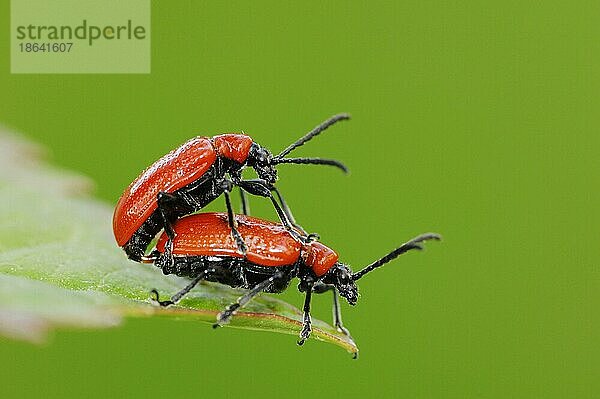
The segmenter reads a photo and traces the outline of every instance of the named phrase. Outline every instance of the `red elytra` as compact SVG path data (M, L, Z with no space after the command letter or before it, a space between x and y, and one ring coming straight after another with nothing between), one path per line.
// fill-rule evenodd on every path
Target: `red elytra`
M224 134L212 137L196 137L189 140L176 149L170 152L155 162L130 184L117 203L113 217L113 232L119 246L125 245L132 236L157 208L157 196L159 192L172 193L199 179L214 163L218 155L241 163L245 162L253 142L250 137L242 134Z
M319 242L314 242L304 247L294 239L286 229L280 224L244 215L235 215L239 230L247 246L247 252L245 258L252 263L263 266L280 267L294 264L301 256L306 265L312 269L318 277L324 275L338 260L337 253ZM173 243L173 255L178 256L223 256L243 258L231 236L231 231L227 222L227 213L202 213L183 218L176 221L173 227L177 235ZM157 251L163 252L168 236L163 231L157 243Z

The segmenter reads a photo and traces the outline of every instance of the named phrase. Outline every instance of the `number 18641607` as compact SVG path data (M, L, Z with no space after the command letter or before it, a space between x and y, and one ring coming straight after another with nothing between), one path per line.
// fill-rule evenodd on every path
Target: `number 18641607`
M61 53L70 52L73 45L71 42L67 43L31 43L19 43L19 47L21 52L34 53Z

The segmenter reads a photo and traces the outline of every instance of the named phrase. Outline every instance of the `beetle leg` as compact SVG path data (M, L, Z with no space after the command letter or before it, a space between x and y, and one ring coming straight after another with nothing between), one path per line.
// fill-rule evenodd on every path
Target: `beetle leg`
M310 312L310 306L312 290L312 284L306 291L304 304L303 309L304 314L303 315L303 327L299 335L300 339L298 340L297 344L301 346L310 336L312 329L311 324L312 324Z
M332 286L331 289L333 292L333 312L334 324L337 330L345 334L349 338L353 341L353 339L348 329L343 326L341 314L341 309L339 299L339 295L336 288Z
M157 196L157 206L161 216L163 222L163 226L164 230L167 235L168 239L166 243L164 252L167 265L171 265L173 262L172 249L173 251L173 241L176 235L169 218L169 214L173 206L173 203L177 200L176 196L170 193L160 191Z
M153 300L157 302L161 307L164 307L175 304L184 296L192 290L201 280L205 279L206 275L208 274L208 270L203 270L185 287L174 295L172 296L170 300L162 301L159 300L159 294L156 289L152 289L151 292L154 296Z
M250 180L241 180L238 184L240 187L251 194L259 196L266 197L270 199L284 227L285 227L295 240L305 244L312 242L320 236L314 233L308 235L304 234L304 236L296 231L285 212L271 193L272 186L268 185L264 180L258 179L252 179Z
M232 235L235 241L239 252L245 255L247 251L246 245L237 228L237 223L232 209L230 197L229 193L232 188L232 183L229 179L224 179L222 184L224 189L224 195L227 209L228 217L228 223L231 230Z
M277 273L271 276L267 279L258 284L250 290L244 295L238 298L236 302L226 307L226 309L217 315L217 320L215 324L213 324L213 328L217 328L224 324L228 323L230 319L238 310L244 306L251 300L265 289L276 280L284 276L281 271L277 271Z
M240 191L241 209L241 213L245 215L249 215L250 213L249 209L249 205L245 191L240 187L238 183L242 180L242 170L234 170L229 172L231 179L232 184L238 186Z
M169 219L169 214L173 206L173 203L177 200L177 196L170 193L160 191L157 196L157 206L162 217L165 231L167 235L170 239L174 239L176 235L174 231L171 223Z
M333 291L333 319L334 325L338 331L344 334L353 342L354 342L352 337L348 329L343 326L341 312L341 308L339 300L339 294L335 286L318 282L313 287L313 291L318 294L324 293L328 291Z
M244 190L241 188L240 188L241 208L242 214L247 215L249 215L249 206L248 202L247 197Z
M343 326L341 313L341 309L339 299L339 294L337 290L334 285L325 284L321 282L318 282L313 285L312 291L318 294L324 293L328 291L333 291L333 306L332 310L333 316L333 323L337 330L347 336L350 341L356 346L356 345L348 329ZM355 360L358 356L358 352L354 352L353 357Z
M286 215L291 225L302 232L305 236L309 234L298 224L297 223L291 211L283 197L279 191L275 186L272 186L271 189L276 195L281 205L283 211Z
M293 238L297 241L303 244L309 244L314 241L319 240L320 236L316 233L311 233L307 235L302 229L304 236L296 231L288 219L284 212L275 199L272 195L269 197L283 225Z

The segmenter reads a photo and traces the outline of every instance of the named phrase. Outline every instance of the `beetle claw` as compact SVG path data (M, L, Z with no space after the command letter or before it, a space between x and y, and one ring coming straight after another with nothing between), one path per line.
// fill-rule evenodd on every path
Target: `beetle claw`
M239 308L240 308L240 304L239 303L235 303L231 305L230 305L222 312L217 315L217 322L213 325L213 329L214 328L224 325L223 324L228 324L235 311Z
M313 242L321 240L320 239L320 235L316 233L309 233L304 240L305 242L305 244L309 244Z
M170 300L162 301L159 300L159 294L157 290L155 289L153 289L149 292L154 295L154 298L151 298L151 300L157 303L162 307L166 307L174 304L174 302Z
M239 242L238 243L237 248L238 252L245 256L247 253L247 247L243 241Z
M312 331L311 324L305 322L304 326L300 333L300 338L297 342L297 343L301 347L310 336Z
M236 242L237 250L240 253L245 256L247 252L247 247L243 239L237 230L232 230L232 234Z

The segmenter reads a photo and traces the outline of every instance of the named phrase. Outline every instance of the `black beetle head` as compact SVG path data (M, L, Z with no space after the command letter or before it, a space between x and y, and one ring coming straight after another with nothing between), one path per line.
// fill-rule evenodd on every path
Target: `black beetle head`
M335 286L341 296L345 298L350 305L355 305L358 299L358 288L352 277L352 271L347 265L338 262L323 276L321 281L326 284L330 284Z
M247 165L253 168L256 172L259 178L264 180L271 184L275 184L278 178L276 169L273 163L273 157L270 151L263 147L255 143L253 143L247 159Z

